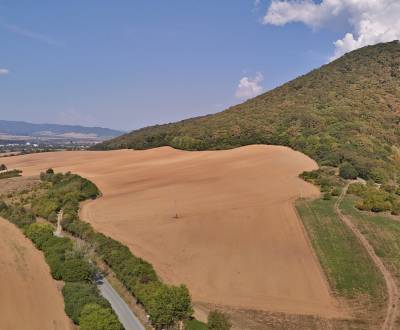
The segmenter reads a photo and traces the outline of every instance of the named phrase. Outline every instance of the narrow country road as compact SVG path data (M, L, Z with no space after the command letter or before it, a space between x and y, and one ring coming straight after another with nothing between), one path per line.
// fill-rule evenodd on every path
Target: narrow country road
M125 302L113 288L104 276L100 274L100 275L96 280L96 284L99 289L102 296L110 303L112 308L118 317L120 321L126 330L145 330L145 329L137 317L133 313L129 307ZM63 237L61 224L63 217L63 210L60 210L57 216L57 226L54 232L54 236Z
M399 313L399 299L400 297L398 288L395 280L393 276L386 267L380 258L376 254L373 248L365 237L357 228L349 218L341 212L340 205L347 192L349 186L349 182L343 189L341 194L335 204L335 211L341 220L352 232L359 240L369 255L384 277L387 289L388 295L387 311L386 312L385 320L382 326L382 330L394 330L396 326L396 320Z
M113 309L126 330L145 330L145 329L126 303L118 294L109 283L106 278L102 277L101 279L96 282L99 289L103 297L107 299L110 303Z

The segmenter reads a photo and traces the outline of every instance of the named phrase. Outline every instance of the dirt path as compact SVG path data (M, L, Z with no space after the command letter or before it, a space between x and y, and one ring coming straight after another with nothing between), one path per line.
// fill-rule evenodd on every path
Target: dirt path
M348 217L342 213L340 209L340 205L348 190L349 184L347 184L343 190L341 194L335 204L335 211L344 224L348 226L348 227L359 240L369 255L384 277L388 293L388 297L387 310L384 323L383 322L382 329L385 330L390 330L395 329L396 325L396 320L398 315L399 309L399 299L400 297L398 288L395 280L392 274L388 270L380 258L376 254L373 248L365 237L356 227Z

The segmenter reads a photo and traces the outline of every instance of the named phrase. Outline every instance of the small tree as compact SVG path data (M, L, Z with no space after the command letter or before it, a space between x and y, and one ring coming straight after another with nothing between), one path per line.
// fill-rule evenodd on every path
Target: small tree
M99 305L90 303L85 306L81 314L79 322L80 326L80 330L123 330L122 326L115 314L114 314L110 308L106 308Z
M343 163L342 163L339 168L339 174L342 178L347 179L351 179L349 180L356 179L358 175L358 173L356 169L355 169L353 165L347 162Z
M8 169L7 168L5 164L0 164L0 171L4 171Z
M208 318L207 329L210 330L227 330L231 329L232 326L227 316L223 313L216 310L209 312Z

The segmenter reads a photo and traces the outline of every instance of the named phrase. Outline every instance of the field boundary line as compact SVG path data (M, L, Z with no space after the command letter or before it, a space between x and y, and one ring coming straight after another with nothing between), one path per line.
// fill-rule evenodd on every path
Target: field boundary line
M382 330L394 330L396 326L396 321L399 310L399 300L400 296L396 281L393 276L375 252L375 250L366 238L346 215L344 215L340 209L340 205L346 195L350 182L343 189L334 206L335 211L339 218L352 232L359 240L376 266L382 274L384 278L388 295L387 308L384 322L382 326Z

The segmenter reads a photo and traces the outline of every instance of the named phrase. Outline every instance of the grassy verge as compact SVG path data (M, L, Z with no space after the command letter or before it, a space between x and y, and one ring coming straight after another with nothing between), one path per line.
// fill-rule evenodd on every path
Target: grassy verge
M348 195L343 201L341 205L341 209L343 213L349 215L358 228L368 240L373 247L376 253L382 260L395 277L400 281L400 222L396 221L388 216L380 214L374 214L360 211L354 207L357 198Z
M187 330L207 330L207 328L206 324L197 320L188 320L184 322L184 329Z
M381 303L384 299L385 288L383 278L365 251L356 238L344 224L338 219L334 209L334 205L336 198L331 200L299 201L296 206L314 248L332 289L335 294L341 297L348 298L366 297L369 302L376 302Z

